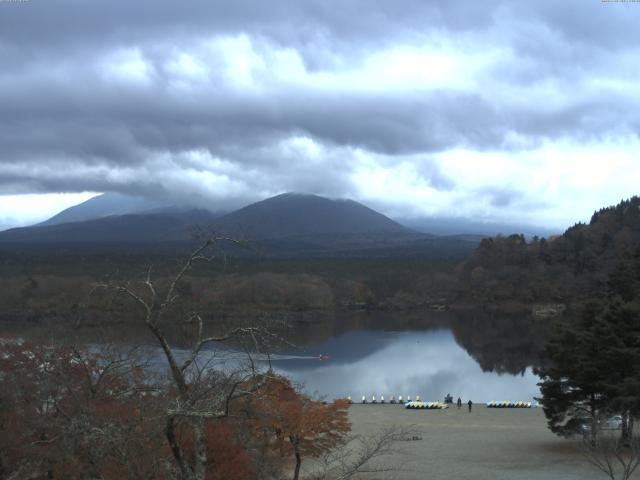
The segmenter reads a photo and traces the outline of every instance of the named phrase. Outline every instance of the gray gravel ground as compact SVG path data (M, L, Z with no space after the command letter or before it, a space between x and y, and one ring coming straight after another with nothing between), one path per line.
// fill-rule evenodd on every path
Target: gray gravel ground
M400 442L397 449L399 453L385 460L389 465L400 466L402 471L373 475L369 478L399 479L464 480L587 480L607 479L605 475L587 463L574 442L557 437L547 429L544 415L541 409L489 409L480 404L474 406L472 413L468 413L466 406L460 411L456 407L443 410L407 410L398 405L354 405L350 409L350 416L353 426L353 433L371 435L382 427L395 425L404 426L413 425L421 430L421 440ZM637 471L635 478L640 478Z

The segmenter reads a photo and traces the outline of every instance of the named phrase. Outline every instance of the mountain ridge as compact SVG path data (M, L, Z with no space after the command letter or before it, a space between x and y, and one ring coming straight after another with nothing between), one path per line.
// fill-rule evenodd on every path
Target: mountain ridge
M340 256L344 257L434 255L439 258L451 255L458 257L469 252L480 239L459 237L441 238L413 231L378 212L353 200L327 198L316 195L287 193L256 202L221 217L207 210L167 211L113 215L82 221L39 225L8 230L0 233L0 248L11 249L40 248L69 248L76 249L99 248L106 250L113 248L184 249L193 242L193 225L200 225L212 232L253 241L267 255L284 257L319 256Z
M83 221L117 215L127 215L169 207L170 203L151 200L142 197L112 192L107 192L91 198L79 204L66 208L48 219L35 225L44 226Z

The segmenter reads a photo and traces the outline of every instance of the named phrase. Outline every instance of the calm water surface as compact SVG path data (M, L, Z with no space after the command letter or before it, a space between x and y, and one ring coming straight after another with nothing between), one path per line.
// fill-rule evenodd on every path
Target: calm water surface
M306 392L316 397L341 398L351 395L354 400L360 400L364 394L369 400L374 393L378 399L382 394L387 399L392 395L405 397L409 394L413 399L417 395L428 401L442 400L447 393L477 402L484 402L492 400L530 400L539 395L538 380L529 367L517 375L483 371L478 362L463 348L457 343L451 330L443 328L426 331L408 331L396 332L359 330L345 333L316 344L307 345L303 352L309 358L284 358L276 356L272 363L275 369L303 385ZM320 354L329 355L329 360L317 359Z
M299 348L282 348L270 356L271 366L297 383L311 396L330 400L350 396L357 402L365 395L369 400L372 395L420 397L428 401L442 400L447 393L477 402L530 400L539 395L538 380L531 368L538 360L549 323L529 318L497 317L470 311L466 316L419 313L412 316L381 313L374 315L348 314L339 318L299 322L284 335ZM148 331L141 325L115 328L110 336L100 329L77 329L72 331L40 326L49 336L57 332L59 339L84 342L94 346L106 341L128 346L143 345L149 346L151 362L157 372L166 370L165 359ZM244 353L230 351L228 345L220 345L215 349L203 352L201 362L213 360L212 365L233 367L247 358ZM190 344L175 331L173 344L178 346ZM252 357L264 368L269 368L264 356ZM36 333L27 331L23 324L15 330L26 336ZM187 355L188 350L175 347L178 357Z

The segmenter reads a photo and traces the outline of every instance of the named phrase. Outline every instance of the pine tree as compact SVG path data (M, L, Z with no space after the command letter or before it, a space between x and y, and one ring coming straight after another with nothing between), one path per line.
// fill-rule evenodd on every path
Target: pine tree
M577 319L560 324L546 347L547 365L537 369L536 373L542 378L540 385L542 396L540 400L551 431L561 436L570 436L578 432L588 421L588 429L595 435L599 416L608 403L605 386L602 381L605 374L602 370L602 362L598 359L605 347L595 332L601 307L596 304L590 304L585 309L584 313Z
M601 316L597 326L597 334L606 346L598 360L602 365L601 370L607 374L603 379L603 383L606 395L609 400L608 407L611 412L618 413L623 416L623 439L627 439L632 435L633 423L633 418L640 414L640 305L634 301L624 303L616 300L609 304Z
M563 322L547 344L547 365L537 370L542 380L540 384L542 395L541 402L551 430L559 435L569 435L578 431L585 417L589 419L592 441L596 440L598 418L619 413L623 417L622 430L623 441L632 436L633 420L640 413L640 249L620 263L607 282L607 293L600 303L589 304L578 318Z

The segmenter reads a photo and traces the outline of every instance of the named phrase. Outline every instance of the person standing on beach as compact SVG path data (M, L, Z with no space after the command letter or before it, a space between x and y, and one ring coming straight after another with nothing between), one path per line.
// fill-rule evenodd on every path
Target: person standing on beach
M462 401L460 397L458 397L457 402L457 408L460 409L461 409Z
M468 410L470 414L472 410L472 408L473 403L470 399L468 402Z

